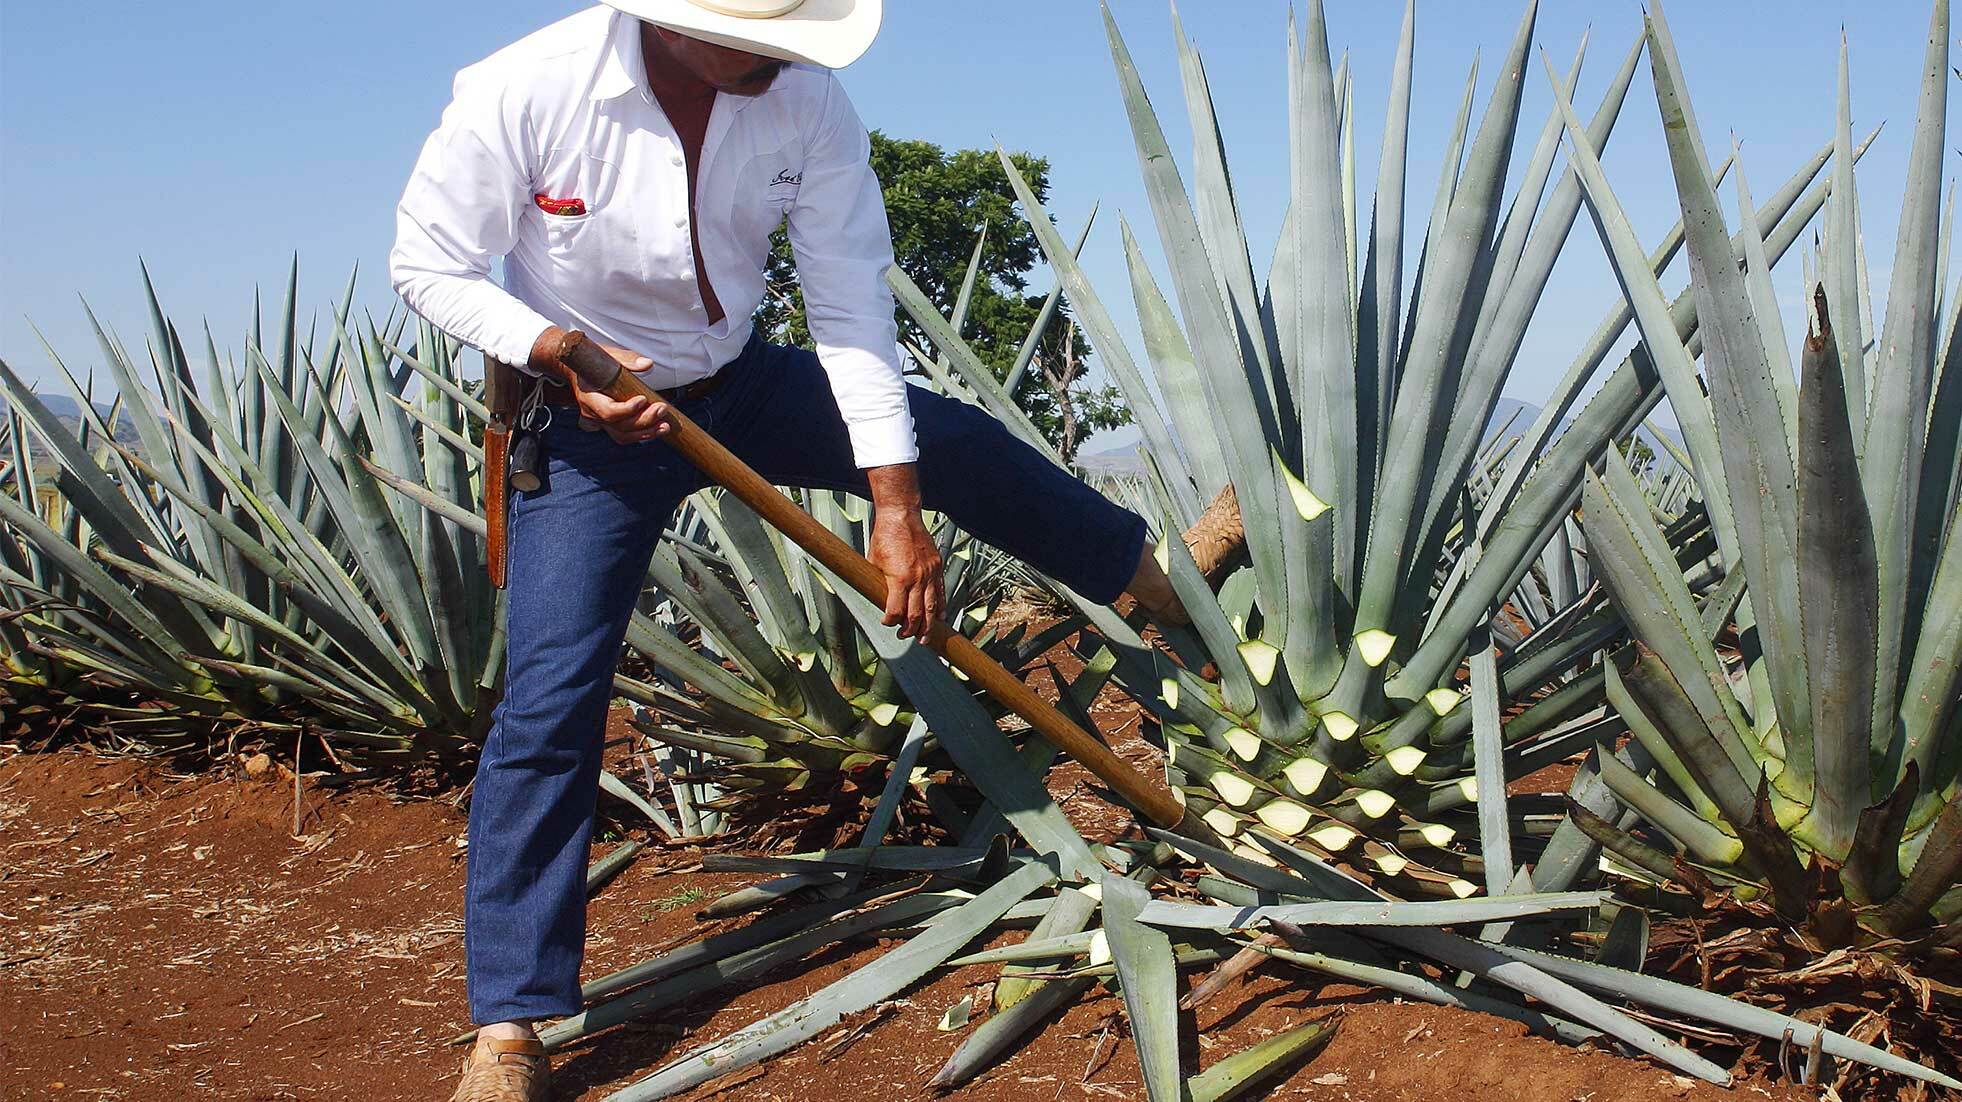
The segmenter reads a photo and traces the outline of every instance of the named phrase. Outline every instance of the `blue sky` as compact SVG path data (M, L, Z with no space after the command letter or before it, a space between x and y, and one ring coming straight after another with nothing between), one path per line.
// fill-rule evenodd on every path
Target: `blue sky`
M294 251L301 256L303 306L323 308L358 262L363 302L380 311L390 301L383 271L395 200L416 152L446 101L453 71L581 4L506 0L342 0L332 5L220 2L50 4L0 1L0 355L31 378L54 382L29 318L78 371L97 359L78 293L136 348L147 329L137 259L148 261L169 311L184 325L208 318L222 347L239 347L255 282L276 293ZM868 125L954 147L1000 144L1051 158L1054 214L1072 231L1097 200L1105 211L1085 259L1120 319L1130 311L1115 215L1125 213L1148 243L1155 237L1094 0L889 0L884 33L868 55L842 75ZM1886 118L1889 128L1861 168L1862 207L1877 299L1882 298L1915 107L1915 79L1929 14L1926 0L1677 2L1670 12L1707 142L1718 154L1736 131L1755 192L1762 198L1831 133L1840 27L1851 36L1856 131ZM1182 14L1206 59L1258 265L1265 267L1285 201L1285 0L1190 2ZM1473 51L1481 49L1480 109L1523 5L1512 0L1419 0L1409 203L1422 217ZM1531 401L1546 389L1617 294L1591 225L1583 215L1540 310L1507 393ZM1358 177L1366 212L1401 6L1382 0L1330 0L1331 48L1351 52L1357 80ZM1645 241L1655 241L1676 215L1645 63L1604 160ZM1577 102L1586 116L1641 26L1636 0L1545 0L1537 37L1563 69L1589 24L1593 38ZM1178 148L1188 143L1165 0L1113 0L1113 8ZM1537 58L1528 79L1518 159L1522 164L1549 106ZM1780 269L1780 295L1796 299L1796 256Z

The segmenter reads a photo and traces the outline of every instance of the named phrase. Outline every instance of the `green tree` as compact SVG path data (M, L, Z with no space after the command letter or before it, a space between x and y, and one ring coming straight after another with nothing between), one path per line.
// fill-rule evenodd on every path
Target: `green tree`
M950 153L927 141L893 139L873 130L870 160L883 188L897 264L943 312L951 312L981 233L986 233L978 276L961 333L976 353L1004 380L1039 312L1044 295L1028 293L1028 274L1042 259L1034 233L1019 216L1004 172L994 153L969 149ZM1035 359L1013 397L1068 461L1092 432L1129 423L1130 417L1115 386L1092 387L1087 381L1090 350L1064 304L1056 310L1039 341ZM774 342L809 346L810 340L791 250L782 229L778 230L768 270L769 289L756 322ZM1041 199L1048 198L1047 159L1016 153L1014 161ZM903 312L895 310L901 340L933 356L936 349Z

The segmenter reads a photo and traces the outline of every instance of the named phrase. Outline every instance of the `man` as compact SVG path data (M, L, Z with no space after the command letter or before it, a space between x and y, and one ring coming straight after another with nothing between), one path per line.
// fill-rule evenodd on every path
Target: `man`
M887 575L886 622L917 638L942 614L942 565L920 515L928 507L1100 602L1130 591L1148 611L1182 620L1168 582L1148 554L1144 522L1077 482L974 408L904 383L885 272L893 261L889 231L864 129L831 70L859 57L880 24L880 0L613 0L541 30L458 74L452 103L423 150L400 205L391 282L414 310L491 358L552 378L569 331L587 334L773 482L854 492L873 501L870 559ZM658 537L703 476L662 443L670 406L547 385L527 420L543 442L544 485L517 495L509 510L508 651L504 695L481 755L470 811L466 936L470 1011L481 1032L454 1100L544 1099L548 1069L530 1023L579 1011L586 865L606 706L624 631ZM817 354L763 344L749 321L763 294L770 233L787 219ZM490 277L502 257L503 286Z

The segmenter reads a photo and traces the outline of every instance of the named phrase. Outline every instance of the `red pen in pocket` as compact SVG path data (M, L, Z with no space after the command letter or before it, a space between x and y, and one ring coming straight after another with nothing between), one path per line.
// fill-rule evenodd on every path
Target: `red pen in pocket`
M582 198L554 198L542 193L535 195L535 203L545 213L557 216L571 217L584 216L588 211Z

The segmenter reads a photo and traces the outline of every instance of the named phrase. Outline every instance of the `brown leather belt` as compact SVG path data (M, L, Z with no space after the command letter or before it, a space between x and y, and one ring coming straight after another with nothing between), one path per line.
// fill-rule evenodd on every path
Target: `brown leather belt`
M663 391L671 402L690 402L706 397L722 387L734 373L733 369L742 361L738 359L722 366L710 376ZM547 405L574 406L569 387L562 380L545 375L543 382L554 390L547 392L544 400Z

